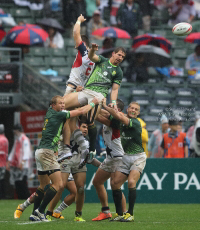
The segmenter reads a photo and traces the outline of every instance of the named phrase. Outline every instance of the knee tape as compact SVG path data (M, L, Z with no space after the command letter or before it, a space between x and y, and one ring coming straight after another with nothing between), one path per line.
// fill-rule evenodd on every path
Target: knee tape
M81 194L85 193L84 192L84 187L79 187L78 189L78 193Z

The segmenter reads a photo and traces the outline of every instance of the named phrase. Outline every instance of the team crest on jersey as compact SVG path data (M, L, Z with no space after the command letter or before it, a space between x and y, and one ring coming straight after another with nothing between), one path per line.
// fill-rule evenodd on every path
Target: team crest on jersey
M108 75L108 72L104 71L106 72L103 72L103 75L106 76Z
M116 71L113 71L112 74L112 76L116 75Z

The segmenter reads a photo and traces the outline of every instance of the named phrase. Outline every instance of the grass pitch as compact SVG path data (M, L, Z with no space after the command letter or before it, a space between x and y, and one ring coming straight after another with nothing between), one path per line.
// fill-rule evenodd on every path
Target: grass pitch
M83 218L87 221L83 223L81 222L74 222L74 216L75 204L73 204L63 212L65 219L63 220L53 219L53 221L47 223L39 222L29 222L28 219L31 213L33 206L30 206L25 210L20 219L16 220L14 218L14 212L18 204L23 202L19 200L0 200L0 229L3 230L65 230L69 229L72 230L97 230L102 229L117 230L119 229L134 230L195 230L200 229L200 204L138 204L136 202L135 209L135 222L131 223L110 222L107 220L96 222L92 221L92 218L96 217L100 210L100 204L96 203L88 204L90 203L85 204L83 210ZM110 204L111 212L115 211L113 204Z

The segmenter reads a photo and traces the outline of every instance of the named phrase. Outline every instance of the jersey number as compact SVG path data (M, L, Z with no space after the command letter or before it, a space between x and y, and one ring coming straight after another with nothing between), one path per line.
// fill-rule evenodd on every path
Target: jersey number
M46 130L46 126L48 122L48 119L46 119L44 123L43 131L44 130Z
M89 65L90 65L86 70L86 71L85 75L88 76L90 75L91 71L91 67L89 67L94 65L94 63L90 62Z

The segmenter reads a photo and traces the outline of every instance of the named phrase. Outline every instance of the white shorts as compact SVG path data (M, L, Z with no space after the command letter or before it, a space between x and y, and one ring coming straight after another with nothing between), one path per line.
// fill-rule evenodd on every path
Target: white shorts
M35 153L35 157L37 169L39 171L47 171L56 170L60 169L60 165L58 163L55 155L53 150L47 149L37 149Z
M101 102L104 98L104 96L100 93L93 91L89 89L85 89L79 92L78 93L78 99L79 103L83 106L83 105L87 105L87 104L91 103L95 96L97 98L99 102ZM98 103L100 104L102 103Z
M81 160L81 154L76 154L74 155L73 155L71 159L67 160L69 159L64 160L60 165L61 172L64 173L72 173L72 175L78 173L82 172L86 172L87 170L86 165L85 165L80 169L78 168Z
M110 173L114 173L122 161L122 157L117 157L115 158L106 158L99 167L101 169L105 171Z
M128 154L130 155L125 154L122 158L122 160L120 164L117 168L116 171L119 171L128 175L130 174L130 171L135 170L140 171L138 172L142 173L145 167L146 163L146 156L145 152L141 153L132 155Z

